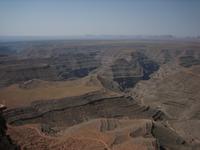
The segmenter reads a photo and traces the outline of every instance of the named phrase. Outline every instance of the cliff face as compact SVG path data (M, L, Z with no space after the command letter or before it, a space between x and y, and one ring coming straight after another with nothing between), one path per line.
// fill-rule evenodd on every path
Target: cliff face
M17 150L20 148L18 147L14 144L12 142L10 138L6 133L7 128L6 125L6 121L2 115L2 111L0 109L0 149L3 150Z

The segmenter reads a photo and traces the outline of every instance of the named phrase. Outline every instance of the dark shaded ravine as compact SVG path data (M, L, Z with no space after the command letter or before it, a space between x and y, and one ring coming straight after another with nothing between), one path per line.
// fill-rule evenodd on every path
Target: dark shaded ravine
M140 81L141 80L146 80L150 79L150 75L159 69L159 64L145 56L144 54L139 53L135 53L133 54L132 55L132 59L129 61L122 59L117 60L113 66L112 67L113 76L113 80L117 82L121 88L123 90L134 87L136 83Z

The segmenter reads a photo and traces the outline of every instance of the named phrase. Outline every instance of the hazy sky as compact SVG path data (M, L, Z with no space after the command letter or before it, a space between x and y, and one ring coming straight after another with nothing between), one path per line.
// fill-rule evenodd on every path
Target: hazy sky
M195 36L200 35L200 0L0 0L0 35L27 35L60 36L83 35L137 35L156 35L171 34L177 36Z

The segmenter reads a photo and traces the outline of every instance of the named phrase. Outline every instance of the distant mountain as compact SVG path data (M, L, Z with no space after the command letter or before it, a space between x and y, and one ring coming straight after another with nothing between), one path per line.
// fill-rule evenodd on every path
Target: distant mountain
M200 39L200 36L194 37L178 37L171 35L100 35L86 34L88 35L70 36L0 36L0 42L11 42L28 41L36 41L53 40L184 40L188 41Z
M86 40L90 39L99 40L121 40L130 39L139 40L143 39L156 40L168 40L177 38L172 35L157 35L159 36L153 35L97 35L87 34L89 35L72 36L0 36L0 42L7 42L24 41L30 41L47 40L64 40L77 39Z

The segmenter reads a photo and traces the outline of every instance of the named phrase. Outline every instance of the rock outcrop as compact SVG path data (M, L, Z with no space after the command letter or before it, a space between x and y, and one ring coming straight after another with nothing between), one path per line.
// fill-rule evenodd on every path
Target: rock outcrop
M2 113L5 108L6 110L5 106L0 104L0 149L3 150L19 150L19 147L17 145L13 144L10 138L11 137L7 135L7 130L6 121L3 116Z

